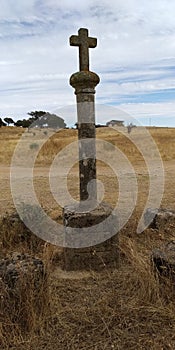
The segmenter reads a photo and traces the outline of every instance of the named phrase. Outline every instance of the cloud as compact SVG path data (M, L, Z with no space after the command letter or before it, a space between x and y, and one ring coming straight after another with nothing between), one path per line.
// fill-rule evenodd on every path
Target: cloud
M27 112L32 109L53 109L60 106L73 104L75 100L73 90L69 85L69 76L78 69L78 48L69 47L69 36L76 33L80 27L89 27L89 34L98 38L98 48L90 50L90 68L100 75L101 83L97 89L97 101L106 104L132 106L136 110L134 106L138 105L138 110L142 115L142 102L146 101L144 107L148 112L147 107L153 104L158 109L161 121L165 114L173 116L174 100L173 94L175 87L174 69L175 65L175 23L174 19L175 7L175 0L157 0L150 2L143 0L113 0L109 1L105 0L74 1L70 0L24 0L0 0L1 9L0 18L0 48L1 52L0 61L0 101L2 114L10 114L14 117ZM161 113L159 106L160 101L164 106L170 102L167 108L163 108L165 113Z
M150 125L154 126L155 125L164 126L175 127L174 120L175 101L171 101L173 102L169 102L149 103L125 104L121 104L120 107L122 111L126 112L144 125Z

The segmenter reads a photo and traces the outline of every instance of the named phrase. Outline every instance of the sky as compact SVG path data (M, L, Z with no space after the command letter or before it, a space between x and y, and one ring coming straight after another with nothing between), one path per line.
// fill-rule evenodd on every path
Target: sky
M76 121L75 102L75 97L73 89L69 84L69 77L78 70L78 48L69 46L69 36L77 34L79 28L88 28L90 37L97 37L97 47L90 50L90 69L100 75L100 83L96 89L96 106L105 105L105 113L97 113L97 123L105 124L108 120L117 118L123 119L123 115L127 115L127 122L135 117L135 121L144 125L150 125L175 127L175 0L109 0L90 0L86 1L68 0L0 0L0 117L9 116L16 120L26 118L28 112L35 110L43 110L63 116L68 125L74 125ZM72 107L72 112L66 113Z

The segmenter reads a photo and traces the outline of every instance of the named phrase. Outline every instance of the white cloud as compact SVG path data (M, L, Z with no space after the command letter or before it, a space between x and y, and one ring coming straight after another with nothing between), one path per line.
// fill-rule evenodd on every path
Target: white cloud
M144 124L149 125L172 126L174 126L174 119L175 113L174 115L175 107L175 102L166 102L160 103L162 102L158 103L149 103L125 104L121 104L120 107L122 111L126 112L137 120Z
M144 0L103 0L75 1L69 0L24 0L0 0L1 11L0 16L0 98L1 114L11 114L17 117L19 113L24 114L30 109L54 109L56 105L60 106L73 103L75 99L72 89L69 85L69 76L78 69L78 48L70 48L69 43L69 36L77 33L78 28L83 27L89 28L90 35L98 37L98 48L90 50L91 62L91 69L100 74L101 83L97 89L97 99L103 103L121 104L130 102L132 97L136 97L140 112L139 93L144 99L144 94L152 94L155 105L162 119L163 117L155 96L155 92L165 94L164 107L169 102L173 102L166 111L169 115L173 115L174 101L171 94L168 102L168 89L175 89L175 83L174 72L172 68L175 64L175 23L174 19L175 7L175 0L155 0L151 2ZM145 111L149 104L144 104Z

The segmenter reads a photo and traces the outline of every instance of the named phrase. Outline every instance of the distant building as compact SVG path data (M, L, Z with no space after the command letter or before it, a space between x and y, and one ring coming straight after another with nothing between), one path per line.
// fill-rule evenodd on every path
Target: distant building
M100 124L96 124L95 127L97 128L101 128L106 127L106 125Z
M115 126L119 126L122 127L120 126L124 127L124 121L120 120L112 120L108 122L107 121L106 126L111 127Z

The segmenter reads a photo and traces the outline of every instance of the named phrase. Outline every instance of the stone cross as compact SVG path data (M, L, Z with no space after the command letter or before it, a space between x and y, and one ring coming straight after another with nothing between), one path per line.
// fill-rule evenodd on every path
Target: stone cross
M78 32L78 36L74 35L70 37L70 46L78 46L79 48L80 71L72 75L70 79L70 85L75 88L76 99L77 101L78 129L79 151L79 165L80 187L80 201L91 200L97 200L96 171L96 165L95 122L95 105L94 101L95 87L100 81L98 75L90 71L89 70L89 48L95 48L97 44L97 39L88 37L88 29L81 28Z
M79 65L80 71L89 71L89 48L95 48L97 45L97 39L95 38L88 37L88 30L84 28L80 28L78 32L79 36L73 35L70 38L70 45L73 46L79 46Z
M70 84L75 90L77 104L78 128L79 163L80 193L80 201L65 206L63 210L63 217L65 229L63 259L63 268L67 270L82 270L80 269L95 270L108 267L117 267L119 254L116 248L118 244L118 235L116 235L118 224L117 217L113 209L106 202L98 202L97 197L96 162L95 105L94 97L95 93L95 88L100 80L97 74L89 71L89 49L97 46L97 39L88 37L88 29L81 28L78 32L78 36L70 36L70 45L79 46L80 71L74 74L70 77Z

